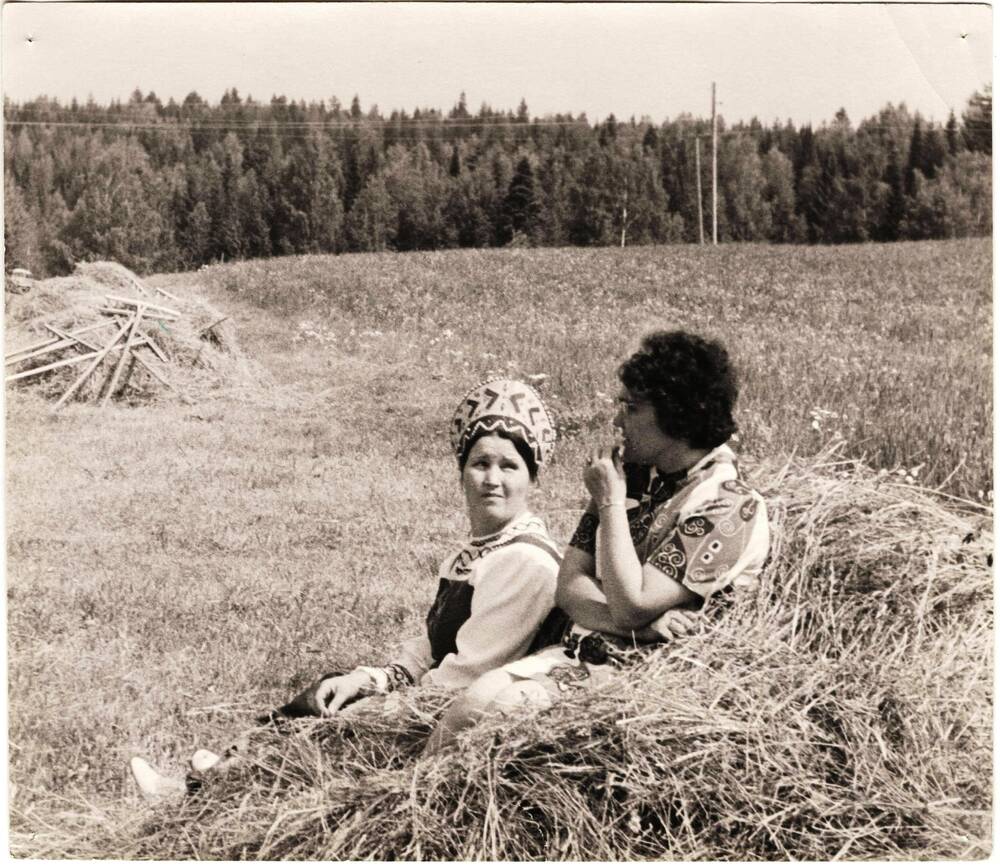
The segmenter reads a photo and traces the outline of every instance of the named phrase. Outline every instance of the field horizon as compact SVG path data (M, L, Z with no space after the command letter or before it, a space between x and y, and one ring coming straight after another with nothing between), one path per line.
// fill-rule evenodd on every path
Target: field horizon
M989 855L992 592L992 317L990 240L984 239L843 247L748 246L527 249L295 257L231 263L146 280L230 316L246 378L201 392L192 406L164 393L131 407L72 404L55 416L42 394L24 386L7 390L7 529L11 851L18 857L272 858L498 858L805 858L980 858ZM574 798L566 807L590 809L576 836L558 802L531 812L532 831L504 795L527 795L514 778L506 789L475 748L504 731L484 731L452 766L372 751L364 771L302 770L299 786L252 785L245 826L240 795L222 796L202 813L167 814L143 808L125 768L134 753L176 773L196 747L225 744L257 708L278 702L323 670L386 659L395 641L417 630L433 593L435 563L467 530L446 432L453 406L468 388L489 374L544 376L540 390L559 418L558 454L534 493L534 506L565 542L585 501L579 471L585 451L609 435L617 365L649 329L681 327L725 340L743 376L737 447L752 477L767 492L776 534L775 567L758 601L690 643L701 665L673 646L641 680L594 703L595 739L664 782L629 780L630 800ZM580 725L556 712L548 741L544 716L530 720L501 756L559 789L532 749L545 739L558 755ZM686 785L700 809L722 794L728 771L742 778L728 835L689 815L683 829L668 821ZM419 769L430 791L399 829L352 840L324 826L329 807L347 827L356 816L403 812ZM698 740L664 742L662 733L700 715L718 723ZM486 792L460 813L447 805L460 771ZM268 747L297 766L317 757L300 739ZM7 339L26 336L16 312L27 296L9 300ZM617 721L658 717L619 743ZM418 817L441 829L438 841L413 829ZM784 799L789 807L763 823L765 803ZM766 716L775 738L732 732L753 729ZM627 834L629 807L645 829ZM795 730L803 750L782 751ZM753 805L757 780L769 793Z

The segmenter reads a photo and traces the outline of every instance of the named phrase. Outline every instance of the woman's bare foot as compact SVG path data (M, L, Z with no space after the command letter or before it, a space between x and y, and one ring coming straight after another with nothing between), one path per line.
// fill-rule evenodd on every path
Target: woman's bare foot
M194 753L190 759L190 764L193 771L201 773L209 771L219 763L222 759L220 755L206 749L200 749Z
M163 801L167 799L183 797L187 790L185 779L172 778L161 774L144 759L140 757L133 757L130 763L131 772L144 798L150 801Z

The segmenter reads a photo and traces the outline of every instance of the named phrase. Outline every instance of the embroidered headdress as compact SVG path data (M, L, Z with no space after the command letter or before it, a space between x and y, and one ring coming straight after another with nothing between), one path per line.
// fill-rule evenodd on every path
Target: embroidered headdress
M539 467L550 457L555 446L556 432L553 419L538 393L533 387L521 381L499 378L486 381L478 385L467 394L456 410L450 430L451 445L460 460L470 441L482 434L495 433L499 430L526 443L532 452Z

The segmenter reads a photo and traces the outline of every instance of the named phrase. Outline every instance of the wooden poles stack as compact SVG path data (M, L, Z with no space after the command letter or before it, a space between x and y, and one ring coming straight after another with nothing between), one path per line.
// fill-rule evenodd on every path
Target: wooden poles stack
M5 366L15 366L29 360L70 348L82 349L85 353L61 358L50 363L6 375L6 381L10 382L38 375L58 368L88 362L85 368L53 406L53 412L62 407L100 367L105 359L114 354L119 355L104 388L101 408L107 406L122 380L121 389L125 388L134 365L139 364L155 379L171 389L175 389L166 377L152 366L136 350L145 346L160 360L166 362L167 356L151 337L141 331L144 320L177 321L182 315L176 310L150 303L144 299L138 300L112 295L104 295L109 305L100 307L101 312L114 318L69 332L50 325L45 326L53 337L8 353L5 358ZM103 346L82 338L84 334L98 331L109 325L118 325L116 332Z

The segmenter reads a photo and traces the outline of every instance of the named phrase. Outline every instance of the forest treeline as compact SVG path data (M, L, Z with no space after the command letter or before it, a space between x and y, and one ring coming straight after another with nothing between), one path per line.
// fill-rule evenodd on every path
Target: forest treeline
M136 90L127 102L61 104L47 97L20 104L5 99L5 267L25 266L37 274L66 273L78 260L113 259L139 272L186 270L213 261L302 253L528 245L555 246L699 242L699 221L711 241L711 122L685 114L662 123L609 118L597 124L571 114L532 118L523 99L517 111L469 110L463 94L451 110L394 111L386 118L375 106L364 111L357 96L346 109L336 100L308 104L277 97L263 104L228 90L214 106L192 92L179 104ZM929 122L900 103L854 125L843 110L822 126L718 122L718 235L721 242L838 243L956 237L991 234L991 87L971 95L960 119L952 114L944 125Z

